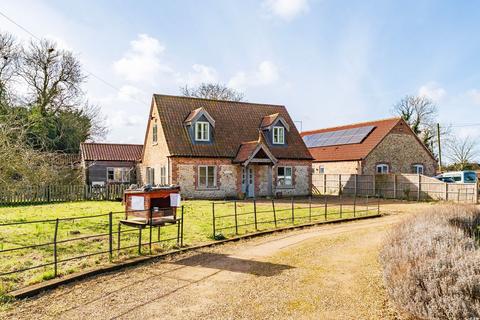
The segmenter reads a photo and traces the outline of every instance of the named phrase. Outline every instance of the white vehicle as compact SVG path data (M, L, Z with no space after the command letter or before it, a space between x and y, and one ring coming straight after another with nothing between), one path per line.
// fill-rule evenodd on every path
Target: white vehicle
M444 180L448 179L448 180L452 179L455 183L476 183L477 181L477 175L475 171L457 171L455 172L447 172L440 175L436 177L438 179L443 181Z

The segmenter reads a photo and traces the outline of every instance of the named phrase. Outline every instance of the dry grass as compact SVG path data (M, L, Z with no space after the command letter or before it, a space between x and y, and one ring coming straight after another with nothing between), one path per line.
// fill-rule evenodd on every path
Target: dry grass
M381 259L384 266L384 280L390 297L400 310L410 316L423 319L480 319L480 257L479 242L480 210L472 206L443 206L432 209L413 217L402 223L391 232L381 254Z

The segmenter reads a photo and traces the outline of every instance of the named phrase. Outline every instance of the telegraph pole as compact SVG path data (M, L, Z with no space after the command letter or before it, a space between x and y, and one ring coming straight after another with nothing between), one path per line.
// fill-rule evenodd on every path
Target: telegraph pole
M438 145L439 163L439 172L442 172L442 157L441 148L441 144L440 135L441 137L440 130L440 125L441 124L437 123L437 135Z

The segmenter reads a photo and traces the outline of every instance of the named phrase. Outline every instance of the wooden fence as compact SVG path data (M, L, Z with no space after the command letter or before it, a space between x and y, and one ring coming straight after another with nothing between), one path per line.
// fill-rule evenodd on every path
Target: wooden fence
M440 200L467 203L478 203L479 198L478 193L478 184L445 183L434 178L422 175L414 174L393 174L371 175L341 174L312 174L312 193L321 195L326 194L340 194L363 196L380 196L385 198L421 201L430 200Z
M110 184L112 185L100 186L78 185L56 185L37 187L31 187L13 190L0 189L0 205L19 205L26 204L47 203L73 201L94 200L117 200L122 199L124 190L128 188L128 185L122 184Z

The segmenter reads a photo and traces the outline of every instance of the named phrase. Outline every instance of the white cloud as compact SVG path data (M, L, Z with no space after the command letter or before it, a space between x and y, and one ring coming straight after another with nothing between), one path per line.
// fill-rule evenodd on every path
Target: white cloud
M480 105L480 90L476 89L471 89L473 90L469 90L468 93L467 93L470 98L474 104Z
M271 61L266 60L260 63L256 71L248 73L244 71L240 71L229 80L228 85L229 86L236 89L244 89L248 87L269 85L275 82L279 79L279 74L278 67Z
M420 87L418 93L420 96L424 96L434 101L434 102L438 102L442 100L446 95L446 90L434 82L430 82Z
M140 34L137 39L130 42L130 47L121 59L115 62L113 66L116 73L126 78L126 80L136 82L153 82L156 76L160 73L171 73L172 69L165 63L161 59L162 54L165 50L165 47L157 39L145 34Z
M297 16L304 13L308 12L309 10L308 0L265 0L264 5L271 14L279 17L287 21L291 21Z
M187 73L186 77L179 76L178 81L182 83L182 84L186 84L190 86L195 86L205 82L207 83L218 82L218 74L215 68L208 66L200 64L194 64L192 67L193 71Z

